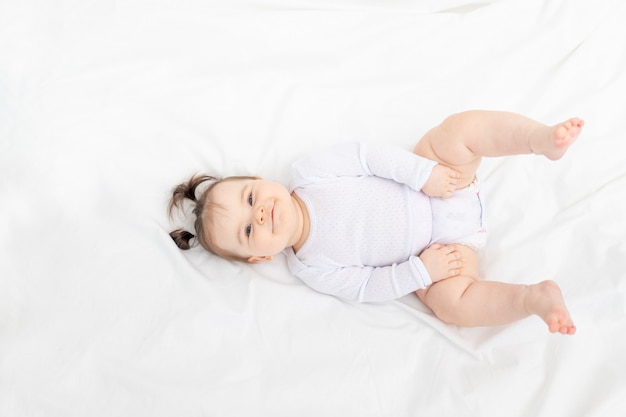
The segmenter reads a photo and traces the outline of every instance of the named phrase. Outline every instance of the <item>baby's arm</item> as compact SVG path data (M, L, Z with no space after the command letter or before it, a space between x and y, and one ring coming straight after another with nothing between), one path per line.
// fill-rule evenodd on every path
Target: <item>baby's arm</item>
M311 267L300 263L295 270L296 275L311 287L320 292L336 296L344 299L362 302L379 302L392 300L426 287L437 281L456 276L460 273L462 266L462 261L460 252L455 245L442 245L436 244L424 250L419 256L413 256L404 262L383 267L356 266L333 268L325 268Z
M412 256L407 261L386 266L375 267L371 266L353 266L333 268L316 267L299 264L293 272L308 285L319 292L336 296L343 299L361 302L381 302L393 300L427 287L433 283L428 271L419 256Z
M434 244L423 251L419 256L430 276L433 283L441 280L459 275L463 266L460 252L457 249L456 244L448 245Z
M325 151L296 162L292 165L292 180L289 188L293 189L303 185L329 180L333 180L338 177L349 177L372 176L389 179L401 184L405 184L416 191L422 190L437 162L422 157L402 148L386 144L345 143L331 148Z
M438 164L433 168L431 173L423 187L422 190L425 194L431 197L448 198L452 196L453 191L455 191L461 176L460 172L457 171L444 165Z

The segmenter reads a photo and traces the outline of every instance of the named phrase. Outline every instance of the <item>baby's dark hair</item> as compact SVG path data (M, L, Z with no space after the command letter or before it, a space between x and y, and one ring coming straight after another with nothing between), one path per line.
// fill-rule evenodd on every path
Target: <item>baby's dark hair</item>
M194 230L195 234L182 228L179 228L171 232L170 235L178 247L183 250L187 250L194 246L191 241L195 238L197 242L206 250L216 255L227 259L240 260L239 258L223 252L207 233L205 228L206 216L211 214L218 205L210 200L210 194L214 187L220 183L226 181L235 180L258 179L258 177L240 176L234 176L225 178L221 178L203 174L195 174L185 182L178 185L173 189L171 198L168 205L168 213L171 220L174 209L180 209L185 200L189 200L195 204L192 213L195 217L194 224ZM206 182L210 182L207 188L203 191L199 197L196 194L197 188Z

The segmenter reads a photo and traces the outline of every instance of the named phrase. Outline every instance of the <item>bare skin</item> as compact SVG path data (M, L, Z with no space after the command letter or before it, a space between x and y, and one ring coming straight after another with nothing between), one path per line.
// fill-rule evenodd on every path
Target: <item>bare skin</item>
M579 135L584 123L580 118L572 118L551 127L514 113L483 111L470 111L450 116L439 125L427 132L413 150L416 154L438 162L444 167L435 171L423 189L426 194L439 197L449 197L452 189L462 189L473 181L482 157L528 154L542 155L551 160L560 159ZM454 251L448 253L446 257L427 257L422 259L428 270L437 268L434 264L438 262L449 268L451 278L439 280L426 289L417 291L418 296L442 321L466 327L505 325L535 314L547 324L549 332L570 335L575 333L576 328L567 309L558 285L551 280L529 285L521 285L490 281L479 281L477 256L474 250L464 245L454 245Z

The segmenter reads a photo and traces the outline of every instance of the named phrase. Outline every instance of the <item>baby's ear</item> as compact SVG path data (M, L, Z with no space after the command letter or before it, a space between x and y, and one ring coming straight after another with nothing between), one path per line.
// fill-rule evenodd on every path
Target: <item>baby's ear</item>
M253 256L249 258L248 259L247 261L252 264L255 264L266 261L271 261L273 260L273 256Z

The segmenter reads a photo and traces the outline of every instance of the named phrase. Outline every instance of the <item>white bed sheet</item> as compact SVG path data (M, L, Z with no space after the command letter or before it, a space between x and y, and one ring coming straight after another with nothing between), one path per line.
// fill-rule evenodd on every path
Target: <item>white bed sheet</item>
M524 416L621 416L626 408L626 136L626 4L617 0L490 1L328 0L41 1L2 0L0 12L0 416ZM420 136L450 113L472 108L509 109L553 124L575 114L587 120L583 135L562 161L554 162L531 156L486 160L481 169L490 237L480 255L483 278L525 284L549 278L560 283L579 331L573 338L549 334L540 320L533 317L503 328L461 329L439 323L414 297L382 304L352 304L316 293L289 274L282 255L272 263L253 266L219 260L197 248L183 253L171 243L165 207L171 187L198 170L218 174L253 174L287 182L290 161L326 145L354 140L391 142L410 149Z

